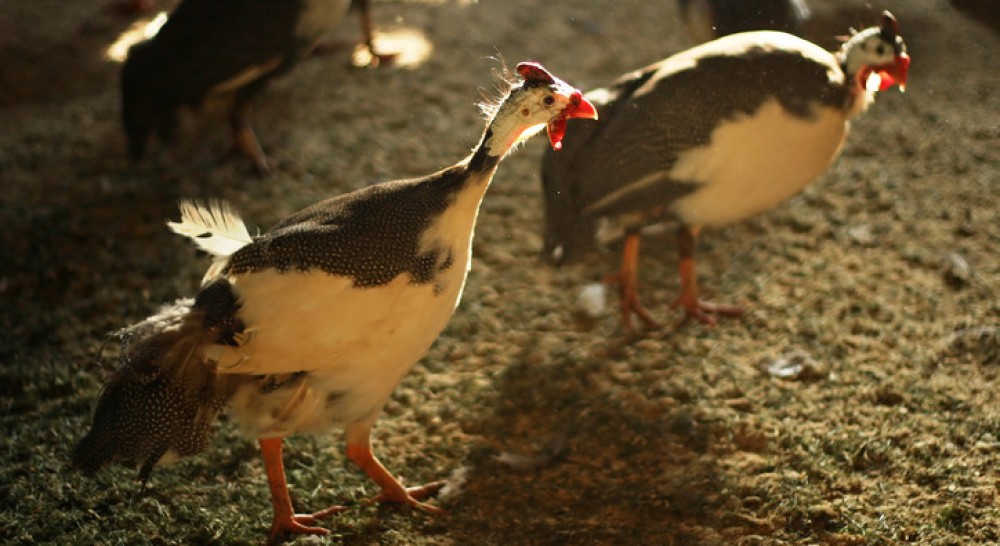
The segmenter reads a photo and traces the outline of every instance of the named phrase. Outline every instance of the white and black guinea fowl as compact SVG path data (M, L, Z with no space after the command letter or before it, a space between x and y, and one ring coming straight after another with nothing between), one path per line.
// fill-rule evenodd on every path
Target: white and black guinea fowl
M131 47L121 72L122 116L131 160L142 159L153 131L167 143L173 139L180 110L185 107L199 108L207 98L226 97L232 101L229 117L236 149L250 159L259 172L267 173L269 165L253 131L249 117L252 98L273 78L287 72L314 49L316 43L340 23L351 4L351 0L245 0L237 4L211 0L182 0L155 35ZM371 21L368 0L355 0L366 36L366 44L372 48Z
M701 43L726 35L755 30L775 30L802 36L803 28L810 16L810 11L804 0L678 0L678 6L686 29L694 42Z
M621 268L615 278L620 287L623 327L630 329L633 312L652 328L659 325L639 302L636 286L640 228L667 219L678 220L681 290L674 304L682 306L688 316L713 324L711 313L739 314L738 307L716 306L699 300L693 258L695 237L703 227L732 223L768 209L793 196L826 170L841 150L851 118L864 111L879 90L906 83L909 59L894 16L884 11L880 25L855 33L835 54L787 33L760 31L735 34L698 46L626 75L609 88L587 94L598 107L600 120L581 123L565 141L563 153L546 155L542 170L546 216L544 255L557 263L575 260L594 245L598 220L609 220L624 227L625 237Z
M597 112L581 93L534 63L521 63L516 69L524 81L512 83L505 100L487 110L493 115L478 146L469 157L453 166L426 177L382 183L321 202L292 215L263 235L251 238L240 219L224 206L183 205L181 221L170 226L216 257L197 296L163 308L160 313L121 332L124 340L118 373L103 390L91 428L74 451L74 464L91 473L118 459L141 463L140 477L144 480L157 462L202 450L217 412L225 409L247 434L259 440L269 480L274 512L272 539L287 533L325 534L326 530L313 526L318 518L338 511L337 507L309 515L294 515L285 480L281 457L282 437L297 433L322 433L337 425L346 429L347 456L383 489L379 500L407 503L436 513L439 509L420 501L440 487L440 482L406 490L372 455L370 430L397 384L428 349L456 310L471 263L471 245L479 206L500 161L517 144L546 127L553 147L559 147L570 118L593 118Z

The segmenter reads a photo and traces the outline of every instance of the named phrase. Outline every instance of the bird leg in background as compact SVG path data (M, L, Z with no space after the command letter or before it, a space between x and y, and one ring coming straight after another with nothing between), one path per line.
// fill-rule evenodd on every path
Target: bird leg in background
M369 0L357 0L358 8L360 11L360 20L361 28L365 41L365 45L368 50L370 58L368 62L368 66L376 67L384 63L389 65L398 57L398 53L377 53L374 43L374 25Z
M271 171L267 159L257 139L250 122L250 103L237 97L230 113L230 121L236 150L251 160L260 175L266 175Z
M399 55L398 53L377 53L374 43L374 24L370 7L370 2L366 0L355 0L351 6L351 10L358 9L360 26L364 38L363 43L359 44L355 41L348 42L341 40L320 39L313 47L312 53L318 55L331 54L343 49L352 49L352 65L356 67L377 67L383 64L388 65L393 63Z
M695 268L694 251L695 243L700 227L690 227L681 225L677 230L677 244L680 261L679 266L681 281L681 288L680 293L670 307L675 308L679 306L684 307L685 317L680 324L691 318L695 318L703 323L714 326L716 321L712 314L731 316L740 316L743 312L741 307L730 305L715 304L700 300Z
M605 284L618 284L623 328L628 332L632 332L632 313L636 314L644 322L648 328L657 329L661 327L660 323L656 321L640 302L637 289L640 234L638 230L627 230L624 242L620 270L604 277Z
M347 457L351 460L370 478L382 488L382 492L374 498L372 502L396 502L410 505L433 514L442 515L446 513L443 509L420 501L433 495L445 486L446 482L442 480L429 483L421 486L406 488L377 460L372 451L370 441L370 425L359 429L347 429Z
M335 506L310 514L295 514L292 505L287 486L282 457L283 438L260 438L259 442L268 479L274 514L270 537L270 543L278 543L284 535L292 533L303 534L325 535L330 532L325 528L312 526L320 519L344 510L343 506Z

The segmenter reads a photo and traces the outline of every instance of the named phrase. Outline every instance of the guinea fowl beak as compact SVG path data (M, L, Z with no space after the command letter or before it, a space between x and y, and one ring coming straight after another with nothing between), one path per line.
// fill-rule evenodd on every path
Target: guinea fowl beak
M569 102L562 112L548 123L547 128L550 143L553 149L558 150L562 149L562 141L566 131L567 120L575 118L596 120L598 116L597 110L593 104L585 98L579 90L574 90L570 96Z
M893 64L881 69L877 69L876 72L880 78L879 91L885 91L895 84L899 85L901 92L905 92L909 67L910 63L910 58L907 53L903 52L896 56Z

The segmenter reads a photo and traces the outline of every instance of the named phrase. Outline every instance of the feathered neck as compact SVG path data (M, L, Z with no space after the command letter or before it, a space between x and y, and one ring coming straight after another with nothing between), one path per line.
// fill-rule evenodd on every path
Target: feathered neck
M878 28L869 28L855 34L837 50L836 56L845 78L844 84L848 89L847 117L851 118L864 112L874 101L879 87L878 82L864 77L864 65L861 55L861 45L874 34L878 34Z
M523 85L516 86L512 83L504 82L507 88L506 96L499 102L482 102L479 107L488 120L488 122L481 139L474 151L469 164L471 170L487 170L494 167L522 142L544 128L543 124L528 124L522 121L522 117L517 114L525 97L528 88Z

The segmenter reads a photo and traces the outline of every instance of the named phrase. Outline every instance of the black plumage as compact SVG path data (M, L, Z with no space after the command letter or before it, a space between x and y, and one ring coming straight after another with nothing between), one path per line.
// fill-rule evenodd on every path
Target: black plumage
M461 190L469 180L464 168L452 167L423 180L401 180L370 186L359 191L326 200L292 215L232 255L225 270L225 274L237 275L272 268L282 271L318 269L334 275L352 278L357 287L372 287L387 283L401 274L408 273L416 284L431 282L438 271L451 266L450 249L444 246L421 248L421 234L453 201L454 193Z
M269 168L249 122L250 101L273 78L287 72L313 48L318 40L342 19L349 0L245 0L237 4L216 0L184 0L176 8L153 38L132 46L121 72L122 117L131 159L139 159L144 155L151 133L156 132L165 142L173 140L179 111L183 107L197 108L210 96L227 96L232 102L229 118L238 150L249 156L261 172Z

